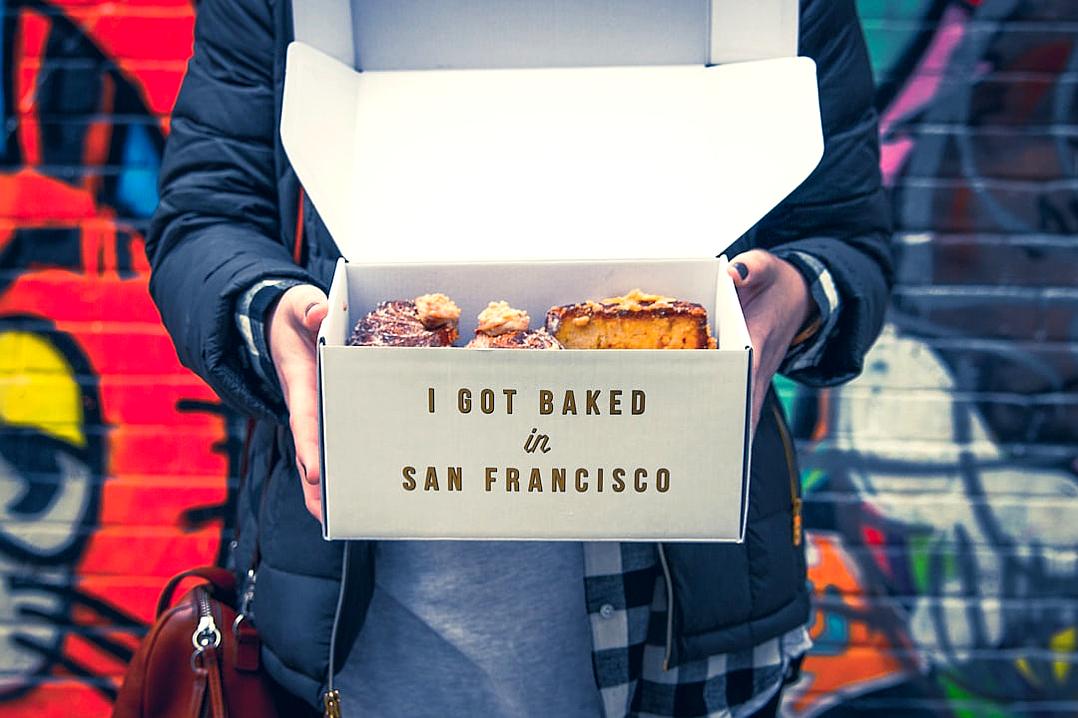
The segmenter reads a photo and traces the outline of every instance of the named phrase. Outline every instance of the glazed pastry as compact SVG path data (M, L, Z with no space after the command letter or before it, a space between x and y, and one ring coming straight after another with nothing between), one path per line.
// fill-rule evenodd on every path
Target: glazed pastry
M504 301L490 303L479 315L475 337L467 344L467 348L496 348L558 350L564 348L545 329L529 330L530 318L525 311L514 308Z
M443 293L421 295L413 301L390 301L382 302L356 324L348 343L353 346L442 347L451 346L458 337L459 307Z
M698 304L659 295L645 294L637 288L623 296L554 307L548 311L545 328L567 349L691 349L716 348L716 342L711 333L706 309Z

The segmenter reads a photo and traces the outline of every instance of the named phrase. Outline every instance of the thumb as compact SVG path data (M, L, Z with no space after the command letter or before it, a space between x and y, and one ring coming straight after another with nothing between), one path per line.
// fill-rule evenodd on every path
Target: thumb
M324 291L312 285L300 285L288 290L294 294L289 298L298 316L299 321L307 331L313 335L317 333L322 322L328 313L328 301Z
M765 250L754 249L739 254L732 259L728 267L728 271L740 295L744 296L747 294L751 296L768 285L773 278L775 257Z
M769 280L774 271L774 265L775 257L770 252L760 249L753 249L735 256L730 262L728 269L734 281L736 286L748 286L754 284L762 284Z
M305 314L303 320L304 325L312 335L316 335L320 328L321 324L329 312L328 301L324 300L306 305Z

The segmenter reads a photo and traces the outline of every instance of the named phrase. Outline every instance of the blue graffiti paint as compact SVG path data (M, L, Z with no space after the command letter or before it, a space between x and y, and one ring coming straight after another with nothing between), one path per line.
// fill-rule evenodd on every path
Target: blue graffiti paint
M157 178L161 159L146 126L137 123L128 129L122 151L122 168L117 182L116 197L117 204L132 217L145 218L151 216L158 203Z
M823 628L819 635L814 638L813 654L823 656L836 656L841 655L849 649L850 637L849 619L837 611L822 611ZM842 595L834 586L829 586L824 589L824 595L834 601L842 601Z

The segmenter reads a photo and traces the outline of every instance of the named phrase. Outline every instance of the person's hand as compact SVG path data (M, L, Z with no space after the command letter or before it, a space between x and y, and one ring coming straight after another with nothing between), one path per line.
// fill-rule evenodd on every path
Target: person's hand
M764 250L754 249L736 256L731 260L729 271L738 293L753 346L752 430L754 434L760 417L761 409L773 376L783 361L794 337L816 308L803 275L790 263Z
M311 285L298 285L287 290L272 310L267 325L267 340L277 375L289 413L289 422L294 441L297 465L307 510L321 522L320 461L316 342L318 330L329 309L326 295L319 289Z

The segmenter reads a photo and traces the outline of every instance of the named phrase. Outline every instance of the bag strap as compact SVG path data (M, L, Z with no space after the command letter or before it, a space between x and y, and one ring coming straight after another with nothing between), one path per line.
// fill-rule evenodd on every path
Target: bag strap
M211 586L211 592L219 599L231 604L234 600L235 588L235 578L231 571L215 566L204 566L187 570L172 577L164 587L158 601L155 616L159 617L171 606L174 593L180 582L187 578L194 577L201 578Z
M299 185L297 195L297 210L292 257L294 263L302 267L304 258L305 236L304 228L305 216L305 191L302 185ZM239 475L241 482L245 482L251 454L251 443L256 421L252 418L247 420L247 428ZM258 536L259 527L256 522L252 559L248 571L256 571L261 560ZM269 477L267 477L262 489L262 497L259 503L263 504L265 500L265 495L268 489Z
M304 263L305 233L305 190L300 184L297 194L297 210L292 257L294 263L302 267ZM240 481L245 482L249 464L251 451L251 442L255 425L255 419L247 419L247 429L240 471ZM253 571L257 571L261 558L258 537L260 526L256 523L251 564L248 568L248 576ZM264 504L270 478L268 475L262 488L262 494L259 504Z
M226 603L234 605L237 597L235 577L231 571L219 567L211 566L192 569L174 576L168 583L160 596L157 608L158 616L170 605L173 594L179 582L190 576L197 576L203 578L213 586L215 594L219 597L227 597ZM242 599L238 608L241 618L246 618L253 593L253 579L261 560L258 532L260 528L256 521L252 557L246 573ZM292 258L296 264L302 266L304 243L304 209L305 191L300 184L297 195L297 217ZM247 421L246 431L239 473L240 489L245 484L251 455L251 443L256 421L252 418ZM264 503L269 481L268 475L263 486L260 505ZM239 622L234 627L239 635Z
M207 678L208 682L208 696L210 704L210 711L209 715L213 718L228 718L228 713L226 709L220 664L220 659L216 650L211 647L207 651L205 659L209 666Z

